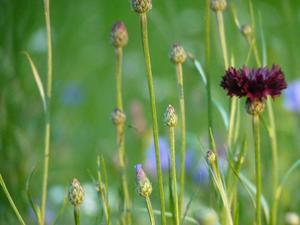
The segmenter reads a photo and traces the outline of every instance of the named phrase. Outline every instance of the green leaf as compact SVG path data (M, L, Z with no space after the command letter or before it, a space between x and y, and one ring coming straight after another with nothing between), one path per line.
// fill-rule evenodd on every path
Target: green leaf
M45 113L47 110L47 106L45 93L44 89L40 76L36 67L31 57L28 52L24 51L23 54L25 55L29 62L31 67L34 78L40 94L41 99L42 99L43 106Z

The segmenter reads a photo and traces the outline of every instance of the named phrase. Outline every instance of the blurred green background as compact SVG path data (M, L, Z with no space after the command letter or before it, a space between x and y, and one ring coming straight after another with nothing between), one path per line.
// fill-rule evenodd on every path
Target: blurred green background
M53 126L50 164L49 187L67 187L73 177L77 177L81 182L91 182L91 174L95 175L97 154L104 154L109 170L109 182L113 198L118 199L118 175L114 127L109 116L115 107L114 50L110 43L110 33L112 25L116 20L123 20L129 32L129 42L124 51L124 92L125 110L128 116L126 134L126 150L131 193L135 202L140 200L135 193L133 164L144 161L145 150L149 144L151 133L151 118L144 64L141 45L138 15L131 11L129 1L111 0L59 1L51 0L51 14L53 38L53 95L52 118ZM44 142L44 116L41 101L28 63L21 52L25 50L32 55L44 82L47 70L46 60L47 55L45 26L42 0L0 0L0 171L23 214L31 217L26 204L25 182L33 166L37 167L31 185L32 193L38 203L40 198L43 148ZM204 16L205 0L174 1L170 0L159 1L153 0L153 10L149 14L149 35L158 109L159 127L161 136L166 136L166 129L163 125L162 115L167 105L171 103L178 109L175 69L168 59L168 53L172 43L179 42L201 62L204 63ZM284 70L288 83L300 77L300 3L296 0L253 0L256 19L258 48L261 53L259 21L260 13L267 46L268 64L278 63ZM184 77L186 97L187 128L189 132L189 147L198 151L199 160L203 156L199 146L207 147L207 114L205 89L192 62L187 62L184 67ZM299 115L284 108L282 98L275 101L275 110L279 148L281 175L300 156L299 141L300 124ZM211 12L212 30L212 47L210 71L213 81L213 96L221 103L224 108L228 110L228 99L219 86L220 80L224 72L221 53L219 45L214 14ZM234 23L231 9L225 11L225 25L229 52L238 67L245 63L249 49L248 45ZM281 202L281 215L288 210L300 211L299 175L295 173ZM17 223L2 191L0 191L0 224L13 224ZM268 188L270 168L270 150L266 139L263 155L264 181L264 192L268 197ZM219 147L222 148L226 139L226 131L218 112L214 111L214 125ZM250 23L249 5L247 1L228 1L236 5L239 19L242 24ZM242 133L250 132L249 118L244 116L245 121ZM186 195L188 196L200 185L192 182ZM69 210L61 219L67 221L73 217ZM198 201L204 196L207 189L203 188ZM253 168L250 159L245 168ZM96 224L96 218L87 220L92 224ZM249 169L249 177L253 178L253 170ZM250 65L255 65L255 61L251 58ZM141 119L137 120L137 111Z

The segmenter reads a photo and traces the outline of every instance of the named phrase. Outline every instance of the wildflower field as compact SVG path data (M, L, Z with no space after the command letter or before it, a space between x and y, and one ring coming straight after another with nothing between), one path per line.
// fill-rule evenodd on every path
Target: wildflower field
M0 0L0 225L58 225L63 224L148 225L300 225L300 219L300 72L300 3L296 0L199 0L173 1L131 0L127 1L109 0L64 1L44 0Z

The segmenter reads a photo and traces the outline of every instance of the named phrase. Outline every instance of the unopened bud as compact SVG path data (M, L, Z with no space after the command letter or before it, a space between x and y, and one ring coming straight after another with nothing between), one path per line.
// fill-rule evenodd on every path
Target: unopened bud
M210 6L212 10L216 12L219 11L221 12L224 11L227 5L227 4L226 0L211 0L210 2Z
M300 223L299 217L297 213L293 212L289 212L285 214L285 224L288 225L299 225Z
M175 112L175 110L172 105L169 105L166 110L165 114L164 115L164 119L165 125L167 125L169 127L175 127L177 124L177 116Z
M127 30L123 22L122 21L118 21L113 25L111 33L111 41L113 45L117 48L121 48L125 46L128 42L128 35Z
M115 125L120 125L124 123L125 123L126 119L126 115L121 109L117 108L112 112L112 120Z
M252 100L252 101L248 99L246 103L246 109L247 113L253 116L256 116L260 114L264 111L265 106L265 102L262 100Z
M132 9L136 12L140 14L145 13L152 9L152 0L132 0L131 3Z
M243 25L240 29L242 34L247 37L248 36L252 33L252 27L248 24Z
M137 164L136 166L135 164L136 176L137 191L139 195L145 198L150 196L152 192L152 185L145 173L143 169L141 164Z
M207 158L208 162L213 163L216 161L216 156L214 152L210 150L207 152Z
M72 182L70 188L69 186L68 196L70 203L75 207L77 207L83 202L84 198L84 190L80 184L80 183L75 177Z
M184 63L187 57L186 53L184 49L181 45L177 44L173 44L170 51L169 57L171 61L175 64L180 64Z

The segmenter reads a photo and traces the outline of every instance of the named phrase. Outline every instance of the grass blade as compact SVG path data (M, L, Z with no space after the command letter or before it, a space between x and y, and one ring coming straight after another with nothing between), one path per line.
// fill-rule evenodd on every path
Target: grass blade
M24 51L23 54L25 55L29 62L31 67L34 78L40 94L41 99L42 99L44 111L46 112L47 111L47 107L45 93L44 89L40 76L36 67L31 57L28 52Z
M0 184L2 187L5 194L5 195L9 201L10 204L18 219L20 223L20 224L25 225L27 224L24 221L24 220L20 214L10 194L8 190L1 174L0 175Z

